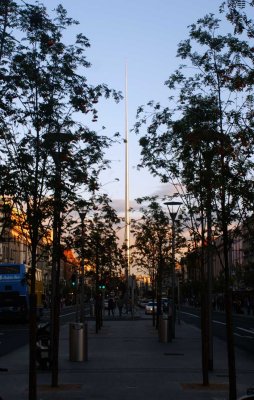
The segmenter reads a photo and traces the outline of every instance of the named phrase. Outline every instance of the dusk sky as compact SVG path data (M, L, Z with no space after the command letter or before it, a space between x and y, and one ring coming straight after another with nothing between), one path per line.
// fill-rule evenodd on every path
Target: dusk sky
M42 2L47 8L49 12L58 4L62 4L67 11L69 16L79 21L80 25L66 32L71 41L71 34L82 32L89 39L91 47L87 51L87 60L91 62L92 66L87 72L88 82L92 84L105 83L110 87L125 93L125 64L128 69L128 115L129 137L129 169L130 177L129 182L130 202L131 206L135 198L147 195L170 193L171 189L169 185L161 184L158 179L153 178L148 171L137 171L136 167L140 160L138 138L131 130L136 120L136 114L137 108L151 100L159 101L162 105L168 106L167 98L170 94L164 83L172 72L183 62L176 57L177 46L181 40L188 39L188 26L208 13L213 13L220 17L219 6L223 0L126 0L95 0L91 1L79 0L46 0ZM106 154L112 161L111 170L105 173L102 178L103 191L107 193L113 199L113 204L119 211L124 208L125 178L125 145L121 143L116 145ZM125 132L125 100L118 104L112 100L102 101L98 108L99 114L97 123L92 122L88 113L83 117L86 124L99 132L102 126L107 127L102 133L111 136L118 131L124 138ZM113 181L116 177L120 181Z

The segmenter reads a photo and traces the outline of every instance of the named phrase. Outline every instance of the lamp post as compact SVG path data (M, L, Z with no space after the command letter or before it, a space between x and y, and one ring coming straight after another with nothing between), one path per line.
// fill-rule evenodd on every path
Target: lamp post
M89 201L82 199L81 198L77 204L77 206L76 210L79 216L81 224L80 247L81 260L80 265L81 269L80 286L80 310L79 321L80 323L84 323L85 317L85 295L84 291L85 275L85 220L86 216L91 209L93 204ZM78 318L78 314L77 312L77 316Z
M177 215L182 202L178 201L170 201L163 203L167 206L172 222L172 338L175 338L175 319L176 315L175 310L175 224Z
M181 299L180 292L180 279L181 275L178 271L177 276L177 286L178 290L177 288L178 300L178 325L180 325L181 315L180 300Z
M62 195L61 191L62 177L62 167L61 162L62 150L59 142L57 140L56 148L52 153L55 166L54 198L53 213L53 238L52 261L51 280L52 284L51 297L50 320L51 326L50 351L50 356L52 365L51 386L56 388L58 385L58 365L59 343L59 324L60 306L59 308L60 300L59 285L61 261L60 253L60 246L62 225L61 223Z
M81 270L80 291L80 323L82 324L83 330L83 338L84 342L83 344L84 348L83 349L83 353L84 361L87 361L88 357L88 336L87 332L88 330L87 323L85 323L85 307L84 280L85 270L84 266L85 262L84 257L84 242L85 226L84 222L87 212L88 211L79 211L79 215L81 220Z
M79 212L79 214L81 221L81 282L80 301L80 322L83 323L84 321L85 310L84 291L84 273L85 275L84 266L84 221L86 214L85 212Z

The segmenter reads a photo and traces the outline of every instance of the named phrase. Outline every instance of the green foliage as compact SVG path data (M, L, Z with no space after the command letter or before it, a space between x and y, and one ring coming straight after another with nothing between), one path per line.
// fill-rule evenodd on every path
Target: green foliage
M26 222L31 227L36 221L36 229L43 221L38 219L39 215L45 222L50 223L49 214L53 209L53 204L42 200L46 198L52 199L52 194L57 187L61 198L59 206L64 213L75 200L78 192L83 185L90 192L98 189L98 176L101 170L107 167L108 161L104 159L104 152L114 140L98 134L87 126L79 122L82 114L88 121L98 114L96 105L101 97L112 98L118 102L122 97L120 93L108 88L106 84L89 85L86 76L86 69L91 66L86 57L86 49L91 45L83 33L77 35L72 44L65 44L64 39L65 29L69 29L78 23L67 16L66 10L61 6L56 7L53 19L48 14L44 5L17 5L16 2L8 1L1 3L2 26L0 32L0 75L1 79L0 94L0 137L1 167L0 193L10 195L28 217ZM41 209L44 203L48 209Z
M138 120L135 127L136 133L142 133L140 141L142 161L138 167L147 167L153 175L159 176L162 182L182 181L183 197L186 192L193 194L201 211L212 205L214 220L219 230L223 229L222 222L228 225L240 218L253 208L250 201L252 197L252 186L249 181L253 171L253 120L251 116L253 105L253 84L252 69L248 67L253 64L253 53L250 43L230 34L219 35L220 20L212 15L207 15L190 26L189 38L179 44L177 56L186 62L186 65L180 65L179 69L169 77L165 84L175 92L174 100L175 106L163 108L158 106L155 101L148 102L150 113L142 107L138 111ZM146 132L142 129L146 124Z
M111 277L119 274L124 266L124 261L122 251L119 245L118 237L117 233L120 228L120 220L116 212L111 206L111 201L107 195L93 195L88 201L81 200L77 202L76 207L78 215L77 219L70 218L68 229L69 235L65 237L68 248L73 248L81 259L82 257L87 261L90 266L95 267L97 264L97 275L107 274ZM83 219L82 223L81 214Z
M132 250L132 263L142 271L146 271L151 276L157 273L160 266L169 264L168 257L169 259L169 242L168 238L169 228L169 220L167 215L159 204L157 197L145 197L141 199L137 199L138 203L142 204L140 211L142 215L141 219L137 221L133 220L132 223L132 233L135 237L135 241Z

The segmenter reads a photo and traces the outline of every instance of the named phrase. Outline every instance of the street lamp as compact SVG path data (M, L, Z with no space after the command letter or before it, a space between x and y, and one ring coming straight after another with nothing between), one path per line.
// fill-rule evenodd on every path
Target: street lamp
M84 353L83 351L84 360L87 361L88 357L88 330L87 323L85 323L85 302L84 283L85 267L84 269L85 260L84 256L85 254L84 245L85 225L84 223L87 212L87 210L85 211L78 211L81 222L81 278L80 301L80 322L82 326L83 330L83 338L84 342L83 345Z
M81 288L80 295L81 293L80 300L80 322L83 323L84 321L85 310L84 291L84 246L84 221L86 214L86 212L81 212L80 210L79 214L81 221Z
M171 218L172 222L172 338L175 338L175 315L176 317L175 308L175 223L176 219L179 209L182 204L182 202L178 201L170 201L163 203L167 206L169 214Z

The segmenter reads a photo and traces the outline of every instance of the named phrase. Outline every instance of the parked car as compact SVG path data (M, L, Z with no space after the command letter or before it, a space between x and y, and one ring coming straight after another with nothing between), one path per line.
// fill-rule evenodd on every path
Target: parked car
M145 309L145 314L151 314L156 313L157 309L157 302L150 301L146 304Z

